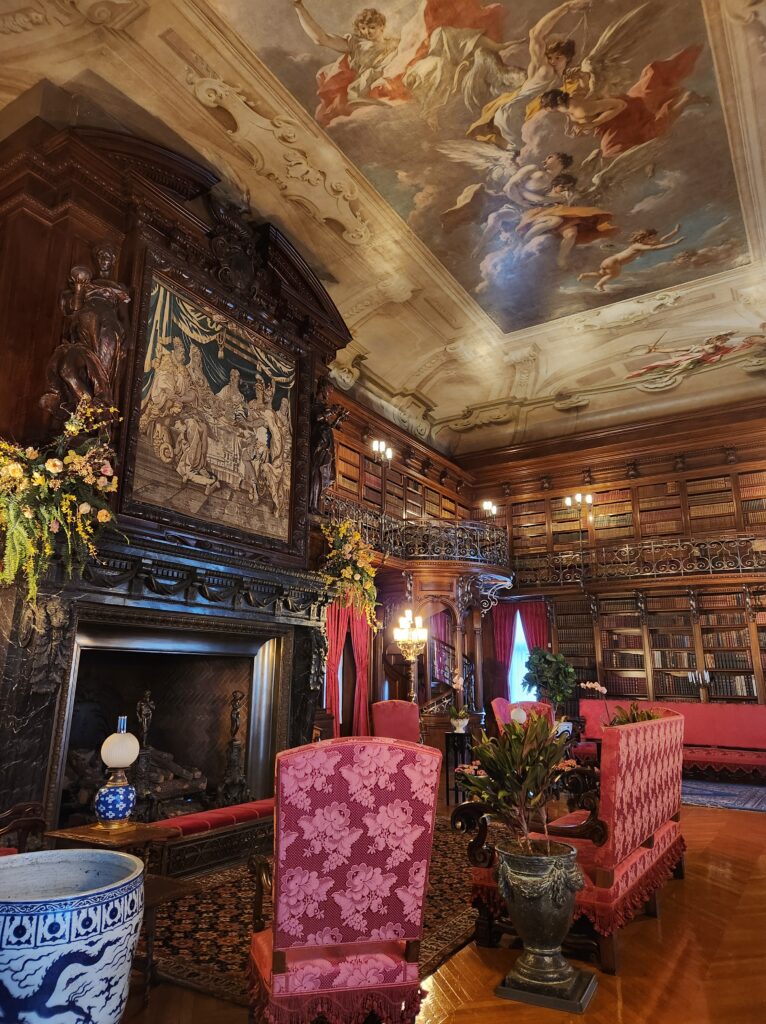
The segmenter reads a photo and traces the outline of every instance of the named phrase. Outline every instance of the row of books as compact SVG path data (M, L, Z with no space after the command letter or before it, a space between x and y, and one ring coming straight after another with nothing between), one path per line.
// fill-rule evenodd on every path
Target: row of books
M611 650L606 650L603 652L604 664L608 667L622 669L644 669L644 658L643 653L639 654L634 654L621 651Z
M704 629L719 627L737 626L742 627L746 625L745 615L743 611L740 613L726 613L708 614L704 613L699 616L700 624Z
M648 623L650 628L667 629L686 629L690 628L688 616L680 614L660 613L655 613L648 616Z
M744 670L752 671L752 661L749 653L742 651L719 651L717 652L706 652L704 656L705 665L705 669Z
M755 683L752 675L739 675L733 676L729 675L724 677L718 676L713 677L711 688L711 696L722 697L728 696L745 697L755 697Z
M706 648L720 648L749 647L750 643L749 632L738 630L712 631L705 630L703 634L703 643Z
M651 632L651 643L654 648L692 649L694 646L694 639L692 635L683 633L669 633Z
M604 629L638 628L640 624L638 613L630 614L621 614L603 615L601 621L601 627Z
M692 670L696 669L696 658L694 654L685 652L654 650L652 653L653 665L658 668L668 668Z
M606 632L602 634L602 645L605 648L618 649L643 649L643 636L639 633L612 633Z

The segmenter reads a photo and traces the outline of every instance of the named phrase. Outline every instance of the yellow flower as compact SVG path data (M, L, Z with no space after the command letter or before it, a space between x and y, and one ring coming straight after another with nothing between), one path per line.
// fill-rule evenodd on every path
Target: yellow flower
M33 472L31 480L34 486L41 486L46 482L44 477L41 473L36 471L37 472Z
M22 510L24 517L31 520L34 516L33 510L28 506L24 506Z
M82 502L78 507L78 514L82 516L88 514L93 510L90 504L86 502Z
M24 474L23 467L18 463L14 462L9 465L6 470L7 475L13 479L17 480L22 478Z
M106 509L100 509L97 514L97 518L98 522L102 523L106 523L110 521L112 517L110 511Z
M51 458L46 461L45 466L46 470L53 475L61 473L64 468L63 462L57 458Z
M33 459L38 458L39 454L38 450L32 447L28 447L25 451L25 456L29 459Z

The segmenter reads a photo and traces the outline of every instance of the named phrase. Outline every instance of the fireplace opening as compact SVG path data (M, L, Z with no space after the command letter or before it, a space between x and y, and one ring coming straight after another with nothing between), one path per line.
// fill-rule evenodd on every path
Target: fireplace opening
M103 740L114 730L119 715L127 715L128 729L141 740L141 754L129 774L140 795L134 817L148 821L271 795L274 748L274 713L280 638L246 640L236 637L197 637L176 632L113 632L98 628L78 633L69 698L65 746L59 776L59 828L94 821L93 798L106 776L99 752Z

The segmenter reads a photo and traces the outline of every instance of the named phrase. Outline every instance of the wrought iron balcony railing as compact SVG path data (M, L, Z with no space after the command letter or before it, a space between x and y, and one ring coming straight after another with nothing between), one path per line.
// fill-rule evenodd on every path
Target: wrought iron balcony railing
M766 572L766 539L753 536L739 536L720 540L696 540L675 538L659 540L654 539L628 544L586 549L572 552L529 554L515 558L512 564L518 588L582 585L599 582L677 577L748 574Z
M510 558L506 530L485 523L457 520L421 519L401 520L334 495L326 495L323 501L323 512L334 522L351 520L363 537L376 551L409 560L435 560L465 562L489 566L506 567Z

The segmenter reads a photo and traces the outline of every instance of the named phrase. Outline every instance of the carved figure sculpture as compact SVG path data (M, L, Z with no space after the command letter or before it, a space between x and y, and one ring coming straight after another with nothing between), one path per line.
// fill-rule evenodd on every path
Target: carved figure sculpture
M230 701L231 727L231 740L236 739L241 723L241 714L245 701L246 697L245 693L239 690L235 690L232 694Z
M137 703L136 708L141 728L141 745L144 749L147 745L148 734L151 724L153 715L156 705L152 699L150 690L146 690L143 696Z
M311 479L309 503L310 512L319 513L322 495L334 484L336 478L335 449L333 430L347 418L349 412L338 405L330 403L328 398L329 380L324 376L318 383L312 411L311 446L312 450Z
M113 279L118 250L110 241L102 241L93 246L92 253L98 276L94 277L90 268L78 265L71 268L68 288L63 291L60 298L61 309L65 316L63 339L51 356L46 369L48 389L39 402L55 419L62 419L75 408L82 398L89 398L108 407L114 405L118 371L125 353L125 339L128 328L127 308L130 298L127 286Z

